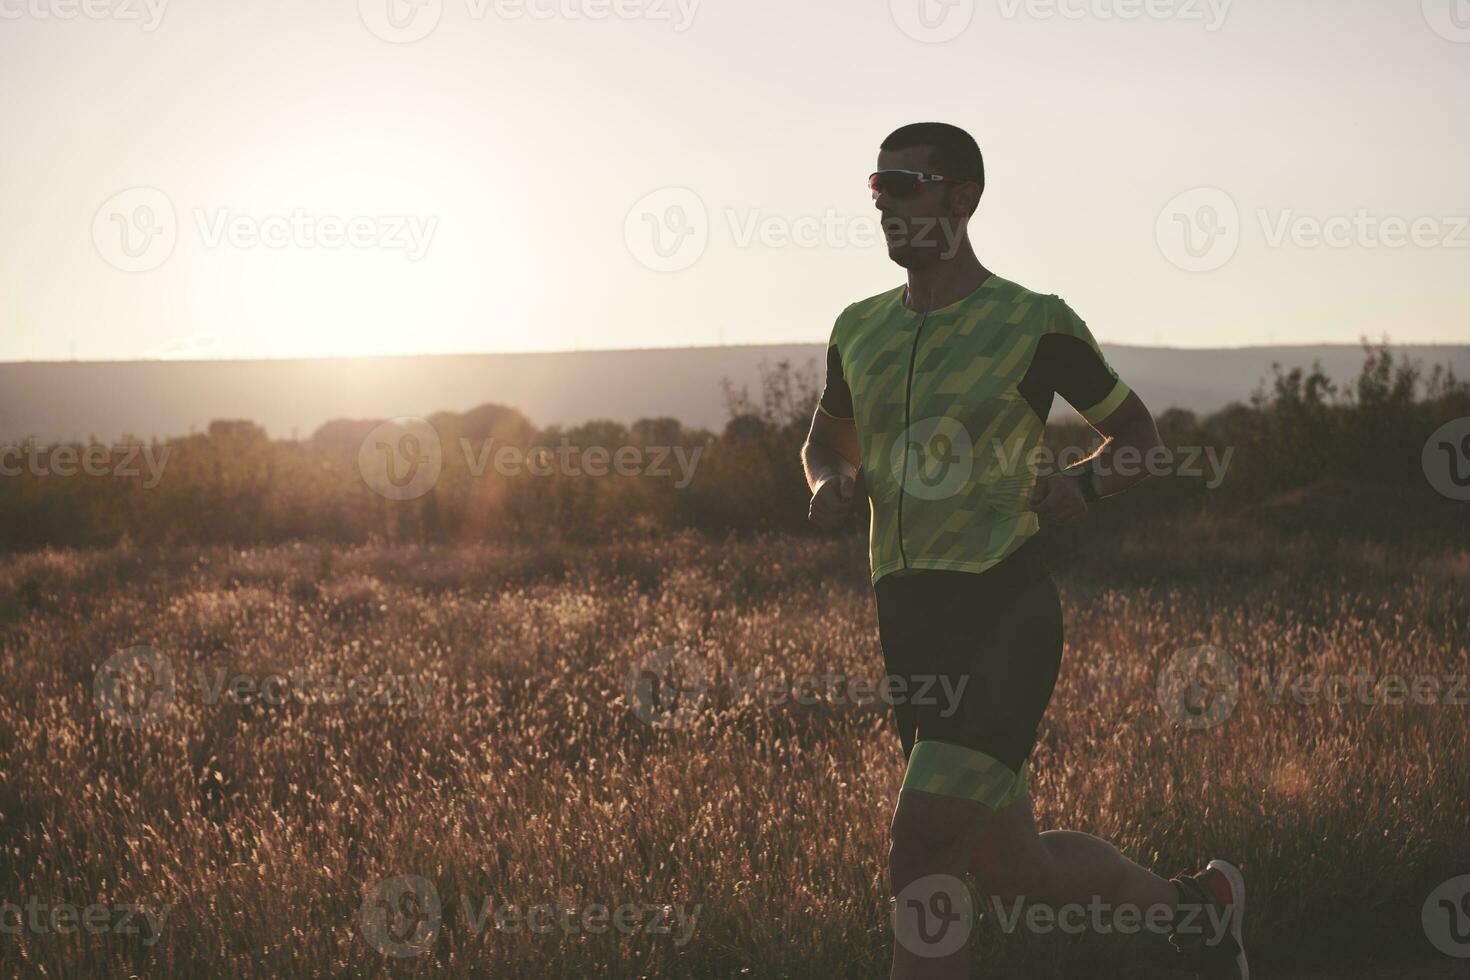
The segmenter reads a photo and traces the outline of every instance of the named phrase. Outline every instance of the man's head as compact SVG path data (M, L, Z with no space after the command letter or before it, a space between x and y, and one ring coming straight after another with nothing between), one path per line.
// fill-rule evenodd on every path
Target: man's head
M929 122L906 125L891 134L881 143L876 172L871 182L874 202L881 214L891 260L906 268L929 266L953 255L964 241L968 219L975 211L984 188L984 167L982 153L973 138L961 128L942 123Z

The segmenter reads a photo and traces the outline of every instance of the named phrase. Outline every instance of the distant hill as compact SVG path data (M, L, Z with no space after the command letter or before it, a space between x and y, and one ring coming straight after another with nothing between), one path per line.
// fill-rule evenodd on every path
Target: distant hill
M760 366L784 360L816 370L823 361L820 344L663 349L280 360L33 362L0 364L0 440L98 438L108 442L126 434L147 438L186 434L220 418L251 419L277 438L306 438L328 420L424 416L439 410L461 411L489 402L516 408L537 425L574 425L598 417L628 423L644 417L672 416L689 426L722 427L727 417L721 382L724 377L759 394ZM1293 367L1320 361L1327 374L1341 381L1356 377L1364 355L1357 345L1184 349L1103 345L1110 362L1156 412L1175 406L1205 413L1247 398L1276 362ZM1470 345L1398 347L1396 351L1422 363L1451 365L1460 377L1470 377Z

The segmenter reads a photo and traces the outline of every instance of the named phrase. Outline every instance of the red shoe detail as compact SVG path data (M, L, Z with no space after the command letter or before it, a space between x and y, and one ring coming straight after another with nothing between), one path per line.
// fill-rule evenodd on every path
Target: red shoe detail
M1216 870L1209 870L1202 875L1203 883L1214 899L1220 904L1228 908L1234 904L1235 898L1229 882L1224 874Z

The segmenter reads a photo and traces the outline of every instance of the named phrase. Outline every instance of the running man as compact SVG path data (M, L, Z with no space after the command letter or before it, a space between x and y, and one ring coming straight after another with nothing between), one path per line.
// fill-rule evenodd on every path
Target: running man
M907 769L891 824L890 879L897 906L893 978L959 978L969 976L970 906L960 878L973 872L983 894L1048 904L1137 910L1164 931L1202 977L1247 980L1241 936L1245 883L1234 865L1214 860L1201 873L1168 880L1136 864L1102 839L1072 831L1037 832L1027 788L1027 762L1058 673L1064 639L1058 594L1033 538L1040 527L1076 524L1094 502L1121 492L1142 478L1105 465L1121 448L1144 454L1161 443L1149 410L1109 366L1085 323L1057 296L1032 292L983 268L974 253L966 229L985 187L982 153L966 131L942 123L919 123L898 129L882 143L869 187L882 218L890 259L907 270L907 284L848 306L835 322L828 350L825 388L802 453L814 524L835 528L855 504L859 469L871 508L870 562L885 665ZM1066 399L1106 440L1093 456L1058 473L1036 477L1027 458L1040 443L1055 393ZM954 705L920 691L956 692Z

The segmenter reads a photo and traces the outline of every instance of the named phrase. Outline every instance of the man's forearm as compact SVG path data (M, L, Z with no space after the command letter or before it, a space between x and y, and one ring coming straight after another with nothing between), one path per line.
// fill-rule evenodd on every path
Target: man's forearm
M833 476L844 476L855 477L857 470L854 465L834 450L822 445L808 441L803 446L801 456L806 479L810 490L814 491L822 481Z
M1090 480L1098 498L1115 495L1144 480L1149 474L1145 461L1152 450L1162 445L1152 419L1145 416L1109 438L1093 455L1062 471L1079 479L1086 485ZM1120 466L1119 453L1125 454ZM1089 468L1093 475L1086 475Z

